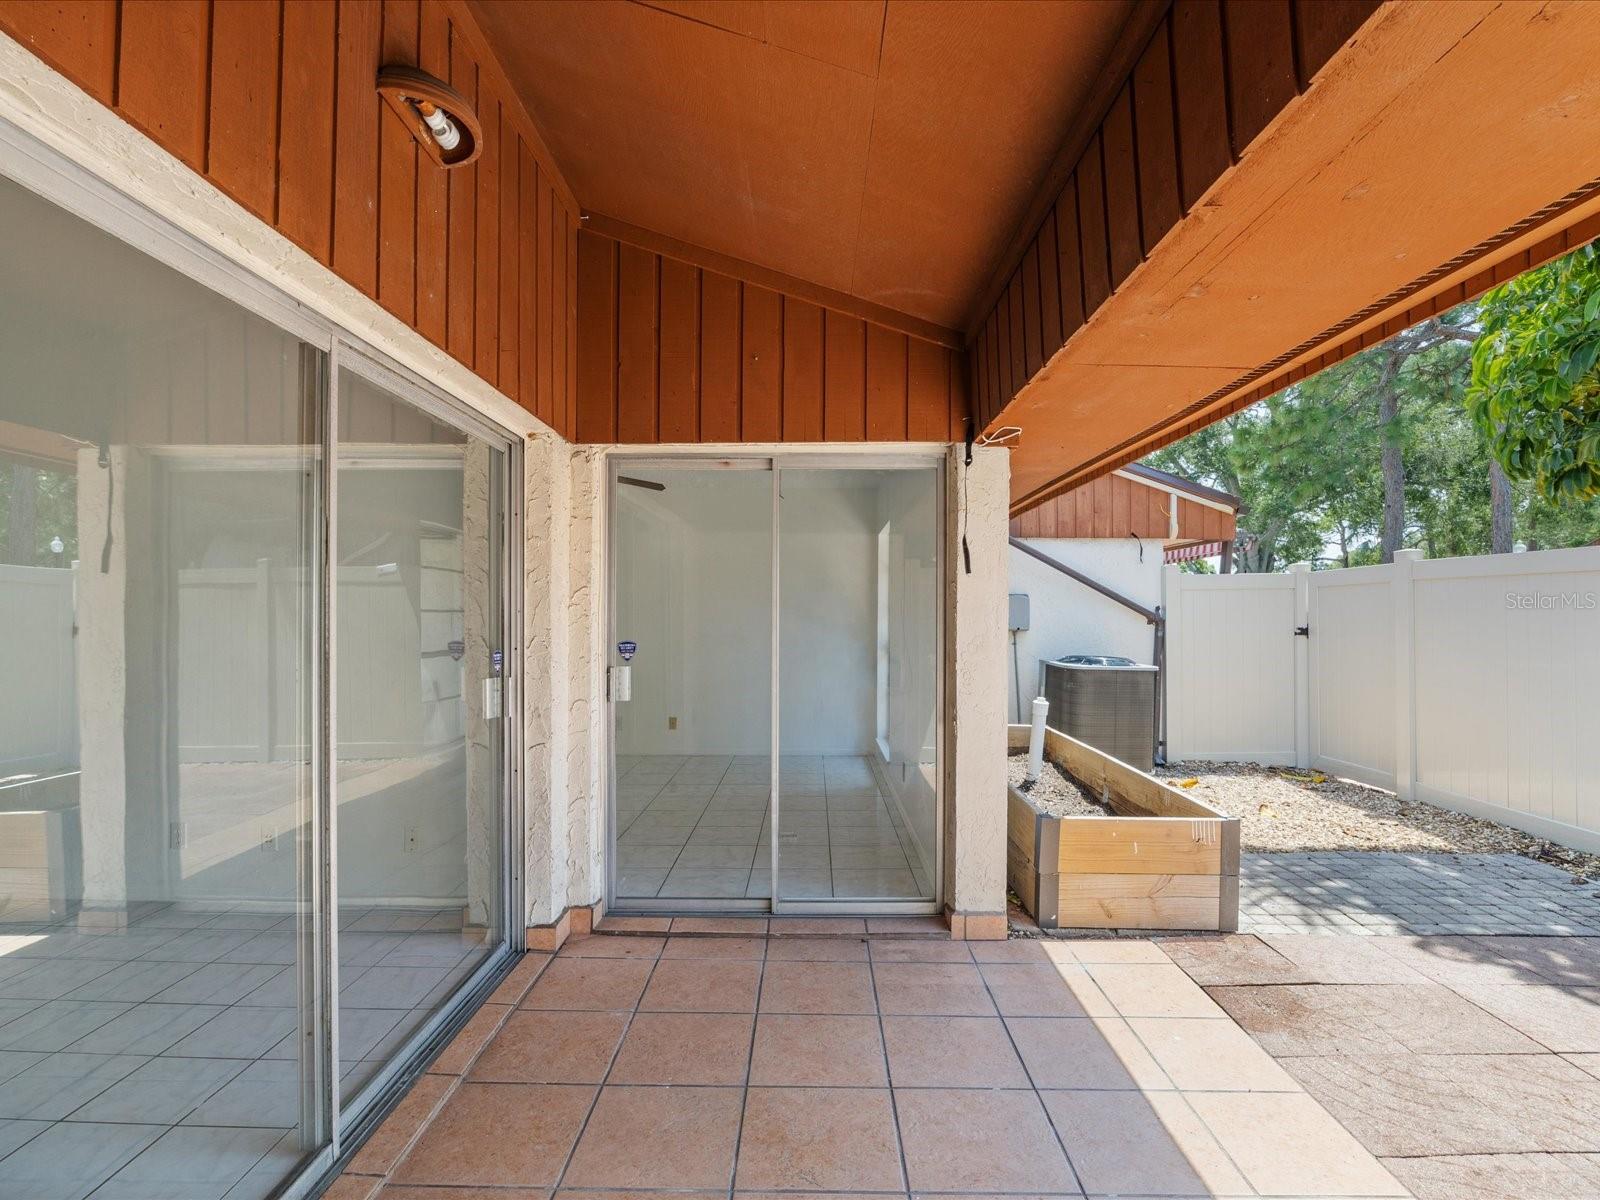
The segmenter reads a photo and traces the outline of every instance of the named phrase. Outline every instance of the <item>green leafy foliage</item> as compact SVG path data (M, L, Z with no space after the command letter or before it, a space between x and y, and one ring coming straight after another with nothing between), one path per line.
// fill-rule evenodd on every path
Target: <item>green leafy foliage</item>
M1482 332L1473 350L1468 410L1510 479L1530 481L1542 497L1554 503L1572 503L1600 496L1600 244L1593 243L1491 290L1481 303Z

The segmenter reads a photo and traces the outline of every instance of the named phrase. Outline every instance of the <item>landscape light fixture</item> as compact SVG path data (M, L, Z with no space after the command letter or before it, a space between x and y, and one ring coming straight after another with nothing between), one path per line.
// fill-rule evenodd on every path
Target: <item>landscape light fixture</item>
M482 135L481 124L465 98L447 84L414 66L392 65L380 69L377 80L377 90L432 159L445 169L463 166L475 160L481 150Z

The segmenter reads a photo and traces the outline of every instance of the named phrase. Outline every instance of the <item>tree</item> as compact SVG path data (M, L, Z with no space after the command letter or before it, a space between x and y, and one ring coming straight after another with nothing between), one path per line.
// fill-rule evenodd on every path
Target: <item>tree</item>
M1508 477L1530 481L1547 500L1577 502L1600 496L1600 244L1593 243L1495 288L1482 301L1482 333L1473 350L1471 388L1467 397L1468 410Z

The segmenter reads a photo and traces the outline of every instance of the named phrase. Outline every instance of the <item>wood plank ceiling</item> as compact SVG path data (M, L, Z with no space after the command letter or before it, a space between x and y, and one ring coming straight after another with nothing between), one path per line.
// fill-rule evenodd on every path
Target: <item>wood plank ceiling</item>
M956 4L852 0L829 3L699 2L692 0L529 4L515 0L474 0L474 10L586 210L948 328L960 328L1132 13L1133 0L1063 0L1053 3L975 2Z

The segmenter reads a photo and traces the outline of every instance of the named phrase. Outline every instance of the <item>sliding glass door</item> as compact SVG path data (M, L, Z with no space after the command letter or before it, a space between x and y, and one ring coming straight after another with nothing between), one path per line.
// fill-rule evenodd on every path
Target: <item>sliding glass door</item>
M33 148L24 155L0 131L0 1196L263 1196L304 1189L416 1059L508 955L507 752L501 690L513 666L508 619L509 501L516 443L372 358L247 276L229 276L175 233Z
M505 944L503 687L505 646L505 450L409 404L370 376L344 366L338 373L334 568L335 660L337 915L340 929L338 1047L342 1099L348 1108L403 1044L458 993L463 983Z
M723 907L765 906L770 895L771 821L772 472L762 462L731 467L627 466L616 476L613 505L615 628L611 685L615 723L614 895L620 904L708 902Z
M612 639L608 675L615 746L611 899L616 907L644 910L709 909L921 911L936 903L940 836L940 468L937 460L893 457L854 463L841 457L798 460L617 459L612 490Z

